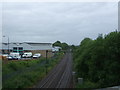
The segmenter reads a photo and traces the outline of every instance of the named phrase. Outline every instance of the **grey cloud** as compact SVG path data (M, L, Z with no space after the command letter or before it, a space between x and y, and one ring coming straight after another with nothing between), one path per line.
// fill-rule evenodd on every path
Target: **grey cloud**
M95 3L91 2L93 3L4 3L3 6L3 34L8 35L11 39L11 41L27 41L46 42L55 42L56 40L60 40L64 42L66 42L70 44L79 44L81 40L85 37L90 37L93 39L97 37L98 33L102 33L105 34L110 32L117 28L117 3Z

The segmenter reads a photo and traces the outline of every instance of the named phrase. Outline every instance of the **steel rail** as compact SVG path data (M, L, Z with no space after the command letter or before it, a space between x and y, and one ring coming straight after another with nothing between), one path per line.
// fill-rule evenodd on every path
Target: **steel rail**
M72 77L72 62L71 53L67 52L63 58L58 65L57 64L53 70L52 69L44 79L39 82L41 83L37 83L39 84L34 87L39 88L69 88L72 80L71 81Z
M54 75L58 72L58 70L61 66L62 65L63 67L62 63L64 63L64 59L66 59L66 54L63 59L62 59L58 65L56 65L54 69L49 73L47 77L42 80L37 87L38 88L44 88L45 87L46 89L45 85L50 82L50 81Z

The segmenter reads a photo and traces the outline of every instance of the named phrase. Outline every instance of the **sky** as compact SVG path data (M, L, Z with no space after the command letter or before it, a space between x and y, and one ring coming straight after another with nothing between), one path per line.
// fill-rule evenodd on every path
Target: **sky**
M97 38L98 34L102 34L104 35L109 33L118 29L118 3L116 2L73 2L75 3L69 2L41 2L37 3L29 2L5 2L3 3L2 12L2 34L7 36L3 38L3 42L7 42L7 37L9 37L11 43L12 42L32 42L49 43L53 43L58 40L62 42L65 42L71 45L73 44L75 45L79 45L82 40L87 37L93 39Z

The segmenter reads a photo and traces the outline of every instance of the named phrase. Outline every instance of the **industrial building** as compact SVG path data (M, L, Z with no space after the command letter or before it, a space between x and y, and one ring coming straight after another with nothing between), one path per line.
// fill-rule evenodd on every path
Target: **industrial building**
M15 42L17 43L8 43L10 44L6 43L2 43L2 49L1 47L0 52L3 54L7 54L11 52L19 52L21 55L25 52L32 52L33 54L38 53L42 53L40 54L44 57L46 57L46 51L48 51L48 57L49 57L53 56L52 49L53 49L52 44L53 43L39 43L27 42L19 43Z
M57 52L61 50L62 48L58 46L54 46L52 49L53 52Z

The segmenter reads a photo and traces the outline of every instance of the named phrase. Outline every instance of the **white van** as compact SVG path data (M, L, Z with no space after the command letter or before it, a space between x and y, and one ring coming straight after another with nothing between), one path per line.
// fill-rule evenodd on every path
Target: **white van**
M17 60L21 59L21 58L20 54L15 52L11 52L10 55L12 58L13 59L17 59Z
M32 52L26 52L21 56L24 58L31 58L32 56Z

